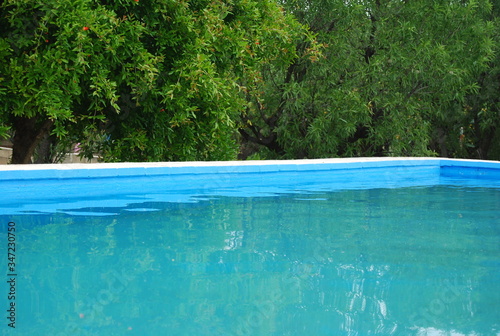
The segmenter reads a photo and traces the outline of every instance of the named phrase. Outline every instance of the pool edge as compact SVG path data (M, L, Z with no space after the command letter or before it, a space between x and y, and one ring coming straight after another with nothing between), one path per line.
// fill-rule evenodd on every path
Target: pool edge
M295 160L249 161L172 162L134 163L61 164L11 165L0 166L0 181L27 180L84 178L124 177L189 174L248 173L316 171L373 168L408 167L420 167L425 166L436 169L437 176L446 175L452 171L464 177L485 176L500 177L500 161L493 161L421 157L372 157L370 158L346 158ZM485 175L484 171L490 172Z

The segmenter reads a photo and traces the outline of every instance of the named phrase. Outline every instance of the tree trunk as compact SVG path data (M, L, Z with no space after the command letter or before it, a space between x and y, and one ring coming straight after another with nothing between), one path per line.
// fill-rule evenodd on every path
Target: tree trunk
M48 120L39 123L36 117L26 118L28 117L15 117L13 124L15 133L13 140L13 151L11 163L14 164L25 164L32 163L32 157L36 147L42 138L49 133L54 121Z

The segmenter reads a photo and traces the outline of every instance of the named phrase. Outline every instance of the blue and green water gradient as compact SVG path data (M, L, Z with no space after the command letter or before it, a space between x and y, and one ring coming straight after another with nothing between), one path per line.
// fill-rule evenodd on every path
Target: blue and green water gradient
M286 173L272 172L223 177L220 181L208 175L186 178L167 176L84 179L16 180L3 182L4 194L1 205L2 245L6 245L7 222L16 222L17 304L15 333L8 329L6 318L0 327L4 335L407 335L500 335L500 181L495 178L464 178L462 174L441 174L438 179L426 168L413 169L408 168L337 171L333 178L329 172ZM7 308L7 284L2 280L0 301ZM20 188L27 191L39 190L39 194L15 192ZM94 186L88 193L74 191Z

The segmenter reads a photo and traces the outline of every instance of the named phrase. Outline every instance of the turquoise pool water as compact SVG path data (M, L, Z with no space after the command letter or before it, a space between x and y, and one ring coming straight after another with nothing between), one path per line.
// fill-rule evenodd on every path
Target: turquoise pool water
M4 201L2 205L0 242L6 247L8 222L14 222L16 229L16 329L8 328L5 317L0 328L4 335L144 335L200 336L369 335L500 335L500 188L487 181L476 185L431 185L382 188L357 187L344 189L304 183L294 189L262 187L252 189L223 187L206 192L198 190L141 193L136 184L119 196L82 195L74 198L63 193L46 200L30 196L30 202ZM0 304L4 313L8 307L6 281L2 281ZM38 183L41 194L53 192ZM122 189L127 186L115 181Z
M4 312L0 335L206 335L223 336L256 335L500 335L500 162L404 158L400 159L323 160L279 162L97 165L11 166L0 166L0 249L4 276L0 284L0 308Z

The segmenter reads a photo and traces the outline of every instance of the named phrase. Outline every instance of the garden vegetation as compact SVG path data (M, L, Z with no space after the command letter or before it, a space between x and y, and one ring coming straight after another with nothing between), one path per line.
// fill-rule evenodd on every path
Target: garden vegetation
M88 158L98 154L103 161L167 161L257 159L284 159L375 156L436 156L500 160L500 5L490 0L94 0L4 0L0 7L0 138L11 139L13 146L12 163L54 162L78 143L81 155Z

